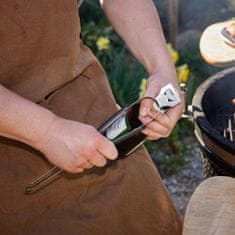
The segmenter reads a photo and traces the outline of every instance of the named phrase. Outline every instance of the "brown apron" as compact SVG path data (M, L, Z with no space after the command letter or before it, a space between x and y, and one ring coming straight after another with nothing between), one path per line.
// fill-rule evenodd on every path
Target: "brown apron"
M171 203L157 171L144 149L140 149L129 157L115 162L109 167L93 169L85 173L74 175L65 173L56 181L47 187L33 195L25 195L24 190L26 185L52 167L39 152L24 144L1 137L0 144L0 234L78 234L87 235L100 234L104 235L109 234L163 234L176 235L181 233L181 222L177 213ZM0 82L8 88L21 95L51 110L61 117L90 124L97 127L117 110L113 97L103 70L89 49L79 40L80 24L77 12L77 0L40 0L36 1L22 0L2 0L0 7Z

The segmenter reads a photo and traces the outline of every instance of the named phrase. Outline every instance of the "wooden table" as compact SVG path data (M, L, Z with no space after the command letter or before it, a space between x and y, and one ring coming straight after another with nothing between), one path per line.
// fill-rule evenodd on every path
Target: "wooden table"
M235 235L235 179L230 177L218 176L217 177L213 177L206 180L197 188L192 197L189 203L186 211L184 224L183 235Z

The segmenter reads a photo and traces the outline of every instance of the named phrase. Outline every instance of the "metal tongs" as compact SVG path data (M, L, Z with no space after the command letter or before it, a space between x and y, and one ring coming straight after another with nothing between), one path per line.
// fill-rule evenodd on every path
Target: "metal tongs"
M28 185L25 189L25 193L28 194L32 194L36 192L45 187L51 183L56 180L58 175L64 171L58 167L55 166L50 169L44 174ZM128 110L130 106L127 106L122 109L116 113L109 119L100 127L97 129L101 134L105 134L106 130L110 127L121 117L127 114ZM122 141L126 139L131 135L139 133L152 121L151 119L151 121L144 125L144 124L134 129L122 138L113 141L114 144L118 144ZM132 151L130 151L125 155L129 155ZM131 105L132 106L136 104L138 102L136 102ZM157 118L157 116L153 118Z
M171 84L169 84L162 88L159 94L156 98L150 97L144 97L128 106L123 108L117 112L112 116L102 125L97 129L101 134L105 135L107 129L113 125L118 119L127 114L131 107L140 102L144 99L151 99L158 103L158 104L161 109L156 114L148 123L140 125L129 132L120 138L112 141L116 145L117 149L119 144L126 140L131 136L138 134L148 125L154 120L155 120L160 113L164 113L168 108L175 106L180 103L180 99L178 93L176 92ZM36 192L45 187L57 179L59 175L64 171L56 166L54 166L44 174L28 185L25 189L25 194L32 194ZM127 156L130 154L141 145L142 145L145 140L141 139L137 145L128 147L131 148L124 153L122 152L118 154Z

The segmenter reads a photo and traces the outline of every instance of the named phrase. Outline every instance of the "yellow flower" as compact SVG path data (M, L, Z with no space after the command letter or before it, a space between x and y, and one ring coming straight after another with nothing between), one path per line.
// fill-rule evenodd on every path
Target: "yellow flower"
M177 71L178 79L180 83L186 83L188 79L190 71L187 64L183 64L183 65L177 67Z
M179 55L177 51L175 50L174 49L170 43L168 43L167 46L168 51L170 55L171 59L174 63L177 63L179 59Z
M145 93L147 86L147 80L146 79L142 79L139 89L140 89L139 96L139 97L143 97Z
M96 42L96 44L99 50L101 50L108 49L110 42L109 38L107 37L105 37L101 36L101 38L100 36Z

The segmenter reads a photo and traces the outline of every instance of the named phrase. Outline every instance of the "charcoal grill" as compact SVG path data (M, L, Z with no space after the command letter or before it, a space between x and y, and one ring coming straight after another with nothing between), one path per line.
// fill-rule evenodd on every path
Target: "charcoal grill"
M202 152L202 157L204 169L204 176L209 177L215 175L226 175L235 177L235 107L232 103L233 98L235 98L235 67L220 72L209 78L198 87L193 98L192 105L192 113L195 126L195 135L200 144Z

